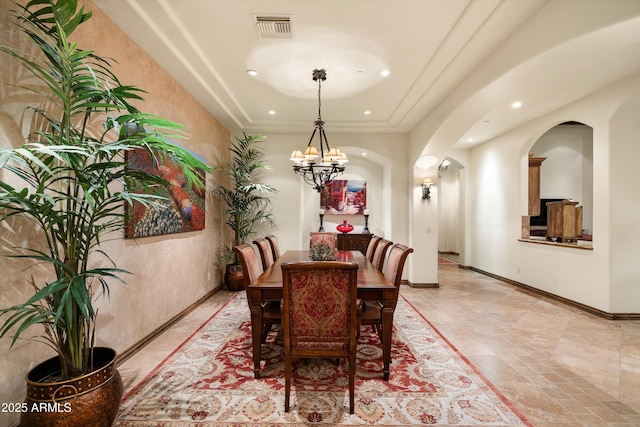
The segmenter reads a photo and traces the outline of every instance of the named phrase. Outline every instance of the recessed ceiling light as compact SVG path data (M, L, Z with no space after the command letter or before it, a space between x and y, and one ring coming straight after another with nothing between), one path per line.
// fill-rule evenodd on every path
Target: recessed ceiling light
M258 74L259 73L255 70L249 69L251 70L247 70L247 74L253 77L257 76Z
M516 101L511 104L512 108L517 109L521 107L522 107L522 102L518 101Z
M468 137L467 142L472 142L475 140L473 138L469 138Z
M356 73L356 74L361 75L365 74L363 73L365 72L361 70L357 70Z
M274 110L269 110L268 113L270 115L275 115L276 113L276 111Z
M384 71L383 69L380 73L381 76L385 77L390 75L390 71L386 69Z
M364 115L370 115L371 113L371 111L370 110L366 110L365 112L364 110Z
M365 157L367 156L367 153L366 152L362 152L361 155Z

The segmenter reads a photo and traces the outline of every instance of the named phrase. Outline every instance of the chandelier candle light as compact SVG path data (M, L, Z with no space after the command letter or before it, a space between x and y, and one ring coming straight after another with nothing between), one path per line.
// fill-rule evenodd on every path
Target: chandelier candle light
M313 72L313 80L318 82L318 117L315 123L315 127L305 151L294 150L290 158L294 163L293 168L294 172L302 176L305 182L312 186L316 191L321 192L325 184L344 172L345 168L344 164L348 161L347 156L336 147L329 147L324 128L324 122L321 118L321 85L322 81L326 80L326 71L323 69L315 69ZM316 133L319 137L319 150L312 144Z

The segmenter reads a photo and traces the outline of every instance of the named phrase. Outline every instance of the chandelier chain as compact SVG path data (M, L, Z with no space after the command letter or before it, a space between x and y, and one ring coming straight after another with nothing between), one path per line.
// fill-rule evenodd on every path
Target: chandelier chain
M321 81L319 78L318 83L318 121L322 121L321 116Z

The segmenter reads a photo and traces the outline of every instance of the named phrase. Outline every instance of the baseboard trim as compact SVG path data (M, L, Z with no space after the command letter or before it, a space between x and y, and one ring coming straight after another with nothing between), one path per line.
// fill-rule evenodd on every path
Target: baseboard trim
M610 313L551 293L495 274L473 267L465 266L467 267L460 266L460 268L468 269L515 286L530 293L543 296L555 301L559 302L609 320L640 320L640 313Z
M171 327L209 299L222 288L218 287L209 292L161 325L143 338L135 344L119 354L116 358L116 365L120 365L145 347L150 342Z
M404 281L404 279L401 283L401 284L405 284L412 288L439 288L439 283L415 283L408 281Z

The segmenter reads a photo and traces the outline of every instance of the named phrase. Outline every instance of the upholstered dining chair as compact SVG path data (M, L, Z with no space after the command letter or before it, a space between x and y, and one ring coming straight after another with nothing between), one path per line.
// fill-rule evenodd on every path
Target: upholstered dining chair
M371 262L379 271L382 271L384 266L385 261L385 257L388 250L394 243L382 237L377 244L374 253L373 258Z
M396 289L395 297L394 310L397 301L404 265L409 254L413 252L413 249L401 244L395 244L391 249L384 272L385 279L394 284ZM382 342L382 302L373 300L362 300L363 309L361 317L361 325L373 325Z
M280 257L280 252L278 240L276 236L272 235L269 235L264 238L270 243L273 258L274 262Z
M274 262L273 254L270 243L266 239L262 238L258 238L252 242L257 246L261 258L263 271L268 269Z
M261 273L260 265L255 252L252 246L246 243L233 247L234 252L238 257L242 267L244 279L244 284L245 290L251 283L255 282ZM281 324L281 313L279 301L266 301L261 305L262 311L263 327L261 341L264 343L273 324Z
M328 261L282 263L283 284L282 315L282 328L284 340L285 364L285 412L289 412L290 394L293 358L348 358L349 392L349 413L354 414L354 398L356 359L356 350L359 320L361 307L357 295L357 263Z
M372 236L366 249L365 257L371 262L373 262L373 258L375 251L377 245L381 239L381 236L373 235Z

